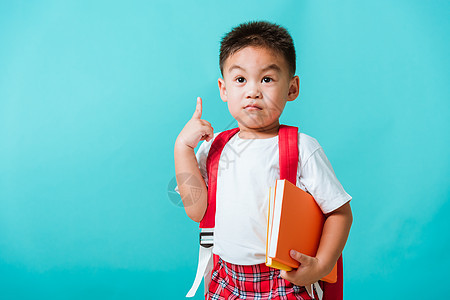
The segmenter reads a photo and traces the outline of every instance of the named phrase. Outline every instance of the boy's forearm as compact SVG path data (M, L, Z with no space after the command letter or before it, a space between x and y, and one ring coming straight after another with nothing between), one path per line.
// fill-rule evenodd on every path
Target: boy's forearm
M347 240L353 219L350 203L346 203L341 207L329 214L326 218L318 251L316 256L324 268L324 276L329 274L343 250Z
M179 192L183 202L187 216L196 222L200 222L206 210L207 204L207 190L205 182L200 172L195 154L194 149L176 142L174 151L175 167L176 176ZM189 180L190 183L194 182L196 186L192 187L192 185L182 184L188 179L186 178L193 176L195 180ZM201 193L192 193L192 188L199 188Z

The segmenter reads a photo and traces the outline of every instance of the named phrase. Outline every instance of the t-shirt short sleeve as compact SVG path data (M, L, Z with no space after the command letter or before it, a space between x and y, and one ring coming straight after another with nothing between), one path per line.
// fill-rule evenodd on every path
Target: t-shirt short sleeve
M298 180L301 188L303 188L312 195L325 215L337 209L352 199L352 197L348 194L346 192L341 184L338 180L332 167L322 148L315 138L313 138L302 133L299 138L300 157L299 162L299 176Z

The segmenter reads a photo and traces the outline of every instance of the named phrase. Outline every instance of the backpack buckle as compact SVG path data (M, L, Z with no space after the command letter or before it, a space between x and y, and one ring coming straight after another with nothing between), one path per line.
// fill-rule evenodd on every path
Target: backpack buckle
M199 242L202 247L209 248L213 246L214 244L214 228L202 228L200 233L199 236Z

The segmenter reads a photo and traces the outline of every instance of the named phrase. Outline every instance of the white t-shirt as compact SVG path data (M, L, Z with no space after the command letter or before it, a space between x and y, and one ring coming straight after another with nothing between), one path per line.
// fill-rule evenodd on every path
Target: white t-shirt
M226 144L220 157L218 173L214 238L214 253L218 255L224 260L233 264L246 265L259 264L265 262L265 251L268 210L268 188L274 185L279 176L278 136L265 139L241 139L238 132ZM338 180L323 150L317 140L303 133L299 133L299 158L296 185L312 194L324 213L329 213L351 200L351 196L347 194ZM202 176L207 184L206 160L213 140L201 144L196 154ZM214 138L219 134L215 133Z

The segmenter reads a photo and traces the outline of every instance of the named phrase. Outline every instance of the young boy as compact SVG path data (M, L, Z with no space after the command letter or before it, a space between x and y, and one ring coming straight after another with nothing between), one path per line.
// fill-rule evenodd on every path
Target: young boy
M238 121L239 131L226 144L220 157L217 178L216 210L214 236L214 253L220 257L213 270L207 299L227 299L228 295L250 299L311 299L305 289L329 273L339 257L345 245L352 222L352 215L349 202L351 198L343 189L321 147L315 139L303 133L298 133L299 158L296 184L313 195L326 217L323 233L316 256L311 257L292 250L290 256L300 262L300 268L289 272L281 271L264 266L268 200L268 187L273 185L279 177L278 142L279 118L287 101L294 101L299 93L299 77L295 75L296 61L295 50L292 39L287 30L277 25L266 22L249 22L237 26L222 39L220 53L220 67L223 77L218 80L221 99L228 104L229 112ZM216 136L210 123L202 118L202 100L198 97L195 113L182 130L175 141L175 166L178 183L182 181L181 174L191 174L200 184L201 192L199 198L187 203L190 191L188 186L180 184L178 188L188 216L197 223L201 221L207 208L207 182L206 161L212 142ZM194 149L201 140L205 140L195 155Z

